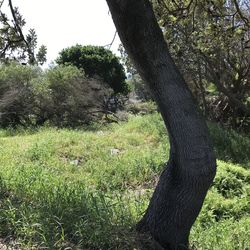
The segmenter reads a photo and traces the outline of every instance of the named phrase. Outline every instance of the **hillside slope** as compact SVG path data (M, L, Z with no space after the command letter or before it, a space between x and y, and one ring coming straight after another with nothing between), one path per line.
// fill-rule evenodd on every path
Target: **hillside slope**
M147 237L139 237L133 229L133 227L145 210L159 175L168 156L169 145L163 124L158 114L133 117L126 123L92 129L91 131L47 128L42 128L37 131L23 131L19 132L8 130L0 130L0 239L7 244L17 245L23 249L151 249ZM250 188L249 152L250 148L250 140L231 131L227 131L214 125L210 125L210 130L214 141L218 159L218 171L214 182L205 201L202 211L192 230L191 237L191 245L193 249L215 249L236 250L249 249L250 245L250 206L249 202Z

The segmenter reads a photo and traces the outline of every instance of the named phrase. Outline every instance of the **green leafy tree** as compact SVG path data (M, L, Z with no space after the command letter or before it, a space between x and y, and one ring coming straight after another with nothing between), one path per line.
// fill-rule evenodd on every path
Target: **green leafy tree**
M4 3L4 0L0 1L0 62L7 62L11 60L15 60L19 61L23 63L33 64L39 64L41 65L46 62L47 49L43 44L38 50L37 56L35 53L37 46L37 37L36 33L34 29L30 29L26 35L24 34L23 30L26 23L24 18L20 13L18 8L13 6L12 1L8 0L8 4L11 16L10 19L7 14L2 11L2 7Z
M153 0L155 14L167 40L171 54L200 105L205 115L212 120L221 122L232 127L247 129L249 123L250 101L249 103L250 85L250 26L249 19L250 7L249 0L241 1L221 1L217 0L213 1L206 0L198 1L191 0L177 1ZM142 80L138 80L138 75L122 46L120 50L123 62L127 69L135 86L139 82L141 87L145 88Z
M172 1L158 0L153 2L156 15L165 37L168 42L170 51L174 59L203 109L205 114L216 120L230 124L235 127L247 125L250 112L249 100L250 82L250 26L249 17L250 9L249 1L239 0L241 1L232 0L224 1L216 0L212 1L208 0L195 1L191 0L179 1Z
M121 64L116 56L109 50L99 46L85 46L77 45L62 50L59 54L59 58L55 61L60 65L64 64L65 65L73 65L79 68L84 70L86 76L91 77L98 76L102 78L104 82L105 82L113 89L115 93L127 94L129 90L128 86L125 80L126 78L123 66Z

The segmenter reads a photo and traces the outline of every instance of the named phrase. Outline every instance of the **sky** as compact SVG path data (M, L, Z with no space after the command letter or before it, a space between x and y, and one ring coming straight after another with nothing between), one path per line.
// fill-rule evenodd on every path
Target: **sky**
M13 6L19 7L20 12L26 20L26 29L34 28L38 37L38 46L44 44L47 48L47 64L56 59L59 52L63 49L77 44L86 45L98 45L103 46L111 43L116 30L114 25L105 0L26 0L12 0ZM117 54L117 49L120 42L118 34L111 48Z

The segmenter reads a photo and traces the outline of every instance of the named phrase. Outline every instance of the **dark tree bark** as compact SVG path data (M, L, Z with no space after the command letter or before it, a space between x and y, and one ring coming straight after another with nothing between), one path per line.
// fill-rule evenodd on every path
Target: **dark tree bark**
M190 230L195 220L199 213L208 189L215 175L216 169L216 165L215 158L206 125L197 108L191 93L188 88L173 61L169 53L167 45L164 40L162 32L156 21L150 2L146 0L107 0L112 16L114 22L121 40L124 46L144 81L148 84L158 105L168 131L171 146L170 153L170 158L161 176L158 184L152 197L148 208L144 216L137 226L138 231L148 231L156 241L165 249L187 249Z

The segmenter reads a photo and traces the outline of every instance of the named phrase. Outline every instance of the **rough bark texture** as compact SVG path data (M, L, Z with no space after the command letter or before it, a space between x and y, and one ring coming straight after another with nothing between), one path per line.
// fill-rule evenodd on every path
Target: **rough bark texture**
M154 96L166 125L169 135L171 147L170 152L170 158L165 169L161 175L159 182L153 195L148 208L144 216L137 226L138 231L148 231L157 242L165 249L187 249L190 229L199 213L208 189L214 177L216 169L215 159L208 132L206 125L199 113L197 109L192 95L175 65L170 55L161 30L158 25L149 0L107 0L112 16L114 22L121 40L124 46L141 76L149 86Z

